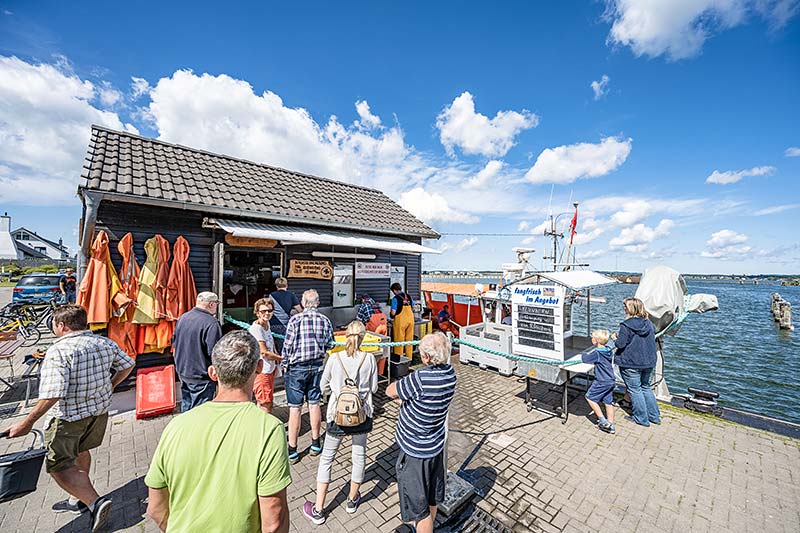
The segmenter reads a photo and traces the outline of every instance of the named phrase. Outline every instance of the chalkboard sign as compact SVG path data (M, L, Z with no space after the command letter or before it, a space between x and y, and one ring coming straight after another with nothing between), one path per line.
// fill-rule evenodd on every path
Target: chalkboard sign
M565 309L565 288L559 286L537 285L515 285L511 288L513 341L513 351L518 354L551 359L564 360L564 334L571 329L569 323L570 318Z

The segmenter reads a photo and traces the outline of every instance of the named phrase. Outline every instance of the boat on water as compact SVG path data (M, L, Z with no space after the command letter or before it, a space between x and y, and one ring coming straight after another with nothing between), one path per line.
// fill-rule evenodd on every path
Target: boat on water
M547 271L531 269L530 259L535 250L530 248L513 248L518 261L503 264L501 277L496 284L457 284L424 282L422 286L426 306L431 308L434 319L447 304L451 315L450 322L457 326L462 343L460 353L461 362L474 363L483 368L490 368L506 376L512 375L563 386L566 406L566 389L574 377L589 377L593 371L592 365L578 364L581 353L591 348L592 304L605 304L605 299L592 296L592 290L620 282L616 279L588 269L589 264L581 264L570 258L577 222L577 201L569 231L569 244L559 253L565 234L557 230L557 217L551 216L550 227L544 234L552 239L552 255L544 257L552 260L552 269ZM716 296L708 294L689 295L686 284L679 272L667 267L655 267L647 270L642 277L636 294L644 303L657 332L658 361L654 375L654 386L657 397L665 401L672 400L663 371L663 339L668 335L675 335L689 313L700 313L718 308ZM577 301L586 305L586 335L578 335L573 324L572 307Z

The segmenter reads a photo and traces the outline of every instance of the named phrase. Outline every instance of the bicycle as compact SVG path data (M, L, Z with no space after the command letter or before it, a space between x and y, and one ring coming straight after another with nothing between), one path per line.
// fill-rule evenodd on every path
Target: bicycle
M30 347L36 345L41 338L41 332L37 327L24 323L21 317L18 316L17 318L8 320L0 326L0 333L8 333L15 332L25 340L21 345L21 347Z

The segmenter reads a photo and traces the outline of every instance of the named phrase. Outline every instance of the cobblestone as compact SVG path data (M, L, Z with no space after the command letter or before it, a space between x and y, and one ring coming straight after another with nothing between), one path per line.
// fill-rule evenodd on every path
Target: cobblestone
M566 425L546 414L527 411L520 392L525 387L514 378L508 378L456 363L459 382L450 417L448 468L472 482L477 488L476 504L515 531L760 531L800 531L800 442L664 406L662 425L644 428L619 420L616 435L600 433L590 421L585 403L579 396L570 403L571 418ZM306 498L313 498L317 459L306 455L292 468L294 481L288 491L292 531L393 531L401 525L394 465L398 453L393 436L399 407L380 393L376 397L376 426L369 439L366 478L362 488L363 502L356 515L345 514L344 505L349 479L350 445L343 445L335 462L327 507L330 516L324 526L315 527L303 517L300 510ZM144 516L147 491L142 480L161 433L171 416L136 421L131 411L114 413L102 446L93 452L92 476L99 490L110 494L114 501L109 530L157 532L156 526ZM0 506L0 531L79 531L87 528L88 517L50 513L50 506L65 495L45 473L41 474L38 492ZM303 450L311 444L306 414L298 446ZM0 453L22 447L22 440L0 441ZM2 403L21 400L19 387L0 396ZM275 415L285 422L289 416L279 393ZM22 408L13 419L0 421L2 428L29 412ZM556 402L551 392L542 386L540 397Z

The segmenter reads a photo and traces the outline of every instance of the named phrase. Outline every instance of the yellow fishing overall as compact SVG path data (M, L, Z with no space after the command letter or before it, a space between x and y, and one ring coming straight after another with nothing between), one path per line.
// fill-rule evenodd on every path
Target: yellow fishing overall
M412 308L408 299L404 301L400 300L403 306L400 312L395 314L393 325L393 342L399 342L412 341L414 334L414 316ZM405 350L405 357L412 358L413 350L413 345L408 345L404 346L394 346L394 354L402 356Z

